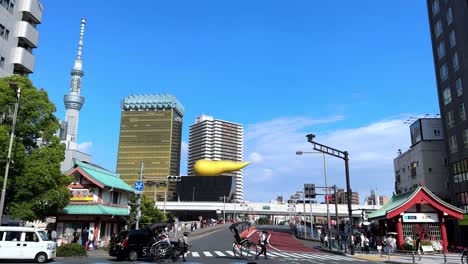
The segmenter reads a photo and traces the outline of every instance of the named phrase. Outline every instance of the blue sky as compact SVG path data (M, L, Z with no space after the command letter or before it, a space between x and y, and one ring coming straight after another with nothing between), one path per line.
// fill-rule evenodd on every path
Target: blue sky
M394 180L392 162L398 148L405 149L409 146L409 128L403 123L408 117L427 113L434 115L439 113L426 6L425 1L288 1L220 1L214 0L186 1L164 1L144 0L136 2L115 0L110 5L108 1L83 0L78 2L43 0L44 8L43 23L39 26L40 34L39 48L35 50L36 66L32 79L36 86L47 90L51 99L57 106L57 116L64 118L63 94L68 93L70 71L76 54L81 16L87 19L83 56L85 74L81 93L87 99L80 115L78 141L93 157L93 162L115 171L117 155L121 99L130 94L167 93L175 95L187 110L184 118L182 175L186 172L186 147L189 127L197 116L203 113L245 125L245 159L255 162L244 170L246 199L267 201L281 194L287 196L307 182L322 184L323 178L321 160L315 156L295 156L295 149L311 150L304 135L314 131L317 141L350 151L352 187L365 197L371 188L378 188L382 193L391 194ZM345 187L343 164L340 160L329 159L330 182Z

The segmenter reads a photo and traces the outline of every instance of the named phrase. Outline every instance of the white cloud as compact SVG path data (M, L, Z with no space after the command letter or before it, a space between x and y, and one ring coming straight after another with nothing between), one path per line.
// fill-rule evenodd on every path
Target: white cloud
M314 151L311 144L307 142L305 135L310 131L316 132L315 141L349 152L351 186L353 190L360 192L360 201L369 194L370 188L378 188L380 194L391 195L394 189L394 177L393 160L396 156L398 148L404 150L410 146L410 140L409 127L403 123L407 118L394 118L380 121L357 128L339 129L332 132L322 132L314 125L336 122L342 120L343 116L339 116L317 120L300 117L288 118L282 118L247 126L245 134L245 153L261 153L262 163L253 163L244 169L244 190L246 199L256 201L267 201L276 197L264 196L273 193L287 197L294 192L301 189L304 183L313 183L324 186L323 164L322 155L295 155L296 150L309 151ZM335 184L340 188L346 188L344 168L344 160L327 155L329 185ZM257 184L261 183L261 187Z
M254 152L249 155L249 160L247 160L255 163L258 163L262 162L263 158L261 154L256 152Z
M77 147L78 150L84 153L90 153L91 148L93 144L94 143L87 141L89 142L83 142L78 144Z

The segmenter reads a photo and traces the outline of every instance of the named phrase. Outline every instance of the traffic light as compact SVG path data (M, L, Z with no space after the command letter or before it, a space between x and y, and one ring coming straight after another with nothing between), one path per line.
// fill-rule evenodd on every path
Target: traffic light
M181 176L167 176L168 181L172 182L176 182L181 181Z
M304 184L305 199L306 198L312 198L312 199L316 198L316 195L315 184Z

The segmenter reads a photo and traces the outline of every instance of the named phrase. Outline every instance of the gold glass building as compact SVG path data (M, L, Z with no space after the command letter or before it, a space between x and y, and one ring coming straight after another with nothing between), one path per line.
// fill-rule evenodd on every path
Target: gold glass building
M117 167L116 171L120 174L122 179L130 185L133 186L135 182L139 180L139 175L141 163L144 162L143 181L145 184L145 188L143 192L146 196L160 201L165 199L172 200L176 190L175 182L168 182L167 176L179 176L180 172L181 139L182 133L182 119L184 112L184 108L174 96L165 94L158 94L154 95L133 95L125 97L122 103L122 110L119 141Z

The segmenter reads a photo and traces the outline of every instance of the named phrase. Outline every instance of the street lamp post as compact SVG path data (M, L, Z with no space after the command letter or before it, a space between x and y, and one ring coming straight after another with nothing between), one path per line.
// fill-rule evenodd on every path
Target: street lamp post
M222 197L223 201L223 207L224 205L223 212L223 222L226 223L226 198L228 198L224 195L225 196L220 197L220 200Z
M21 92L20 87L14 82L10 82L10 88L15 89L17 95L15 104L15 108L13 116L13 120L11 132L9 145L7 157L6 162L5 172L3 182L3 186L1 194L0 205L0 225L2 224L4 207L5 202L6 194L7 181L9 172L9 168L11 160L11 155L12 147L15 131L17 115L19 105L19 101Z
M351 200L352 202L352 197L350 181L349 170L349 153L346 151L341 151L322 144L318 143L314 141L315 135L313 134L306 135L308 142L312 144L314 150L339 158L344 160L345 164L346 183L347 187L347 198L348 214L350 227L349 234L348 238L351 251L351 255L354 255L354 246L352 242L352 230L353 226L352 211Z

